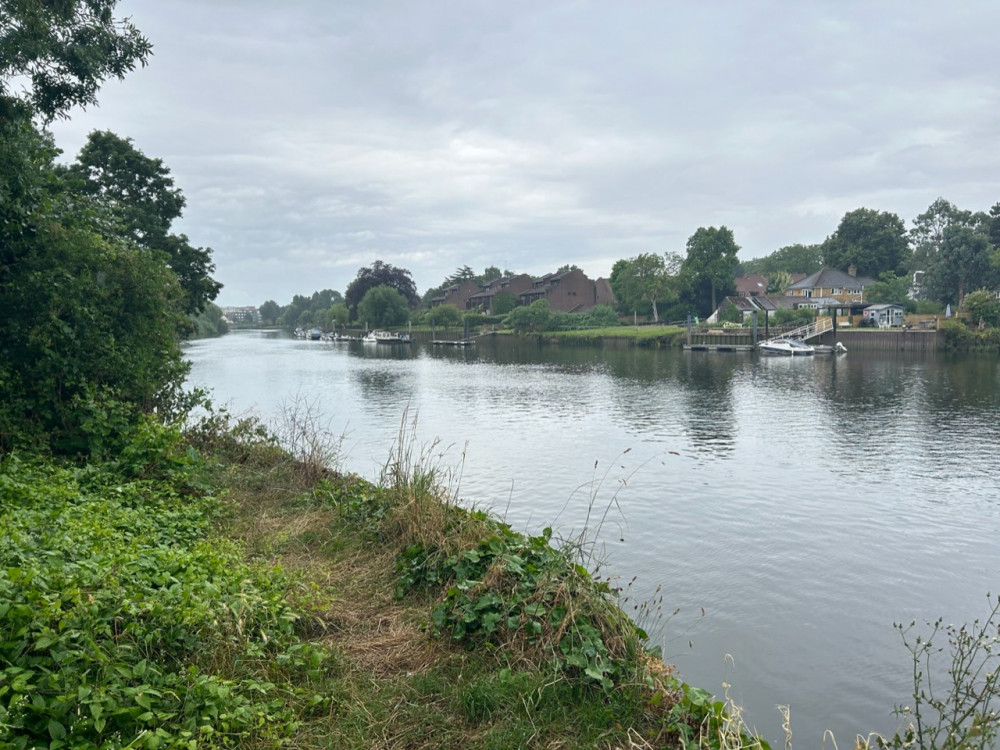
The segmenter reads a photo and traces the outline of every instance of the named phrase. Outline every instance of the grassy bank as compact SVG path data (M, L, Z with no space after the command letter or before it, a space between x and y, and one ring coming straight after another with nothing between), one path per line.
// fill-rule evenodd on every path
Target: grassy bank
M675 326L621 326L617 327L547 332L541 335L547 338L561 342L570 343L593 343L605 340L611 340L629 342L637 346L652 347L682 346L685 329Z
M706 692L684 685L644 646L645 634L619 609L614 582L592 578L573 550L554 544L549 532L526 538L486 514L462 509L438 488L436 472L399 445L378 485L326 470L315 459L325 453L314 443L295 460L257 425L216 418L189 433L147 424L112 461L81 467L13 454L0 463L0 615L0 745L7 747L295 747L300 748L758 747Z

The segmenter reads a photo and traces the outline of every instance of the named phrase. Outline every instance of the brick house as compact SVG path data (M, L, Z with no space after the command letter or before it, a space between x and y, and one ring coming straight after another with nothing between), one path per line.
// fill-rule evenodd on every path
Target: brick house
M787 295L803 297L817 297L832 298L842 302L855 303L863 302L863 291L865 287L875 283L874 279L867 277L857 277L855 268L852 264L847 273L840 270L825 268L791 284L787 290Z
M572 270L567 272L546 274L533 282L531 288L521 293L518 299L520 305L529 305L540 299L547 299L551 309L566 312L581 312L591 309L598 304L613 304L614 298L609 284L605 279L591 280L580 270Z
M487 314L493 314L493 301L496 294L503 292L512 294L516 300L521 293L531 288L533 282L530 276L526 274L510 277L502 277L479 286L477 291L468 298L465 307L471 310L481 310Z
M460 284L452 286L446 289L439 295L429 300L428 307L434 307L445 304L453 304L461 310L466 309L469 298L478 291L479 285L472 281L465 281Z

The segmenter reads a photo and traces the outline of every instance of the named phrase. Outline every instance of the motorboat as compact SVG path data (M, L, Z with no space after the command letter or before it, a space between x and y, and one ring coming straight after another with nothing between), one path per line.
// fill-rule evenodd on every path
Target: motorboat
M381 329L374 329L366 334L362 340L364 343L387 344L408 344L413 341L409 335L385 331Z
M798 339L784 338L780 338L765 341L761 341L757 345L762 354L784 356L794 356L811 355L815 354L815 348Z

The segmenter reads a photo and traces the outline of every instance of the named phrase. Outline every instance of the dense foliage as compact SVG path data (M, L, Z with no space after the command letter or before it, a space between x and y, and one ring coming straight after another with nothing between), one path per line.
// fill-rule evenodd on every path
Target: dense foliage
M249 738L274 739L291 730L284 695L263 670L226 674L218 669L220 662L268 663L314 675L324 662L324 650L302 644L297 635L299 617L285 600L291 581L276 571L245 563L239 546L211 535L218 502L204 493L205 464L184 444L178 431L149 424L136 433L115 462L93 465L83 470L9 457L0 461L0 606L0 746L26 748L245 746Z
M620 322L617 315L611 307L606 305L599 305L586 312L580 313L569 313L551 310L548 300L540 299L527 306L517 307L504 318L504 324L518 332L532 332L578 330L619 326Z
M420 301L410 271L387 264L380 260L376 260L370 266L361 268L354 279L347 287L344 294L344 298L353 319L358 319L358 307L368 291L378 286L386 286L392 288L402 295L409 307L416 307Z
M659 322L659 304L674 302L678 297L678 275L681 265L681 259L675 254L668 254L664 256L652 253L644 253L633 258L619 260L614 264L609 280L619 311L626 314L640 312L644 315L651 310L654 321Z
M739 250L731 230L723 227L701 227L688 239L686 256L680 268L680 281L684 299L701 317L707 317L717 308L719 299L734 292L735 271L738 264L737 254Z
M129 22L114 19L115 0L64 0L58 3L12 0L3 3L4 22L0 29L0 305L4 314L0 341L0 390L5 395L0 417L0 454L16 446L38 446L61 452L86 453L114 450L126 431L145 414L169 415L179 398L185 370L178 347L181 336L190 329L183 313L201 311L219 288L206 274L212 270L208 252L190 248L184 238L164 234L184 202L161 162L146 158L127 141L109 133L93 134L78 163L67 169L54 164L59 151L38 122L66 116L71 106L95 103L98 86L107 77L121 75L147 59L151 46Z

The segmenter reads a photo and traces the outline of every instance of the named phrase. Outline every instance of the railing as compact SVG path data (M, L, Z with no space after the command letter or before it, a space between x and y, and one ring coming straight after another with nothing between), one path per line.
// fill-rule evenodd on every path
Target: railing
M786 338L799 339L804 341L824 333L832 328L832 320L828 317L820 317L814 322L796 329L783 333L779 338Z

